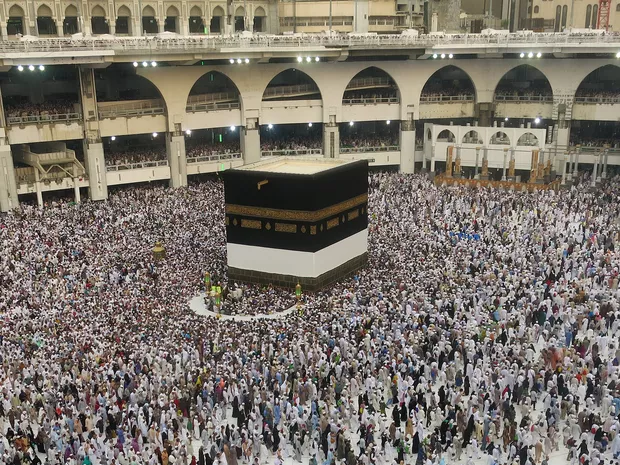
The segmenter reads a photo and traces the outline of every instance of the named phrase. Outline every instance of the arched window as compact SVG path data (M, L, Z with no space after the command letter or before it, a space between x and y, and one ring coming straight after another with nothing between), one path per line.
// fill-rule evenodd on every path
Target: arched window
M556 14L555 19L554 30L555 32L559 32L560 31L561 19L561 7L559 4L556 8Z
M539 10L540 10L539 6L535 6L534 9L534 14L539 14Z
M591 28L593 29L597 29L598 25L598 6L596 3L592 8L592 19Z
M266 20L265 22L266 17L265 10L261 7L257 7L254 14L253 27L253 31L256 32L264 32L265 26Z
M24 34L24 12L21 7L17 5L13 5L9 10L9 17L7 23L7 31L8 35Z
M93 34L109 34L109 26L108 21L106 17L106 13L102 6L96 5L91 12L91 29Z
M40 35L56 35L56 25L54 20L52 11L49 6L45 5L41 5L37 11L37 29Z
M158 31L158 25L156 21L155 15L155 11L150 5L146 5L142 11L142 29L145 34L156 34Z
M210 23L210 33L220 33L222 29L223 23L223 19L225 15L224 10L220 6L216 6L213 11L212 17Z
M567 21L567 17L568 9L567 5L564 5L562 9L562 18L561 25L562 31L565 27L566 28Z
M202 10L197 6L193 6L190 11L189 24L189 33L206 33L205 28L202 17Z
M70 4L65 11L65 15L63 23L63 33L66 35L70 35L78 32L78 12L76 6Z
M618 3L616 7L616 12L620 12L620 3Z
M243 7L239 6L236 10L235 12L234 21L234 28L235 32L244 31L245 29L245 11Z
M166 17L164 23L164 31L169 32L178 32L178 20L179 12L176 7L170 6L166 13Z
M127 6L123 5L118 9L116 21L116 34L130 34L130 24L131 12Z
M586 9L585 22L585 28L589 28L591 23L592 6L591 5L587 5Z

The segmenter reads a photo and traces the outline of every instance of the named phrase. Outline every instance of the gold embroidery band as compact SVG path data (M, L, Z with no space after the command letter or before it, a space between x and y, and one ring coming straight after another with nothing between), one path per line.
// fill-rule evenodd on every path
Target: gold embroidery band
M226 204L226 215L235 215L248 216L267 219L296 221L313 222L317 222L351 209L360 206L368 201L368 195L365 193L334 205L316 211L288 210L259 207L255 207L233 204Z
M339 218L337 217L328 221L327 222L327 230L331 229L339 225Z
M241 219L241 227L244 228L256 229L260 230L262 228L261 221L257 220L255 220Z
M348 221L350 221L357 218L359 215L359 210L356 209L348 213L347 216Z
M276 223L275 224L275 231L277 232L296 233L297 231L297 226L296 224Z

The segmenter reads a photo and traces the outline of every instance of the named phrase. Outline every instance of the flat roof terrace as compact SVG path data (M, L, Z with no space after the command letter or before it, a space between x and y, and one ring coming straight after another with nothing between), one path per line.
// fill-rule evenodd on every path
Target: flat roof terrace
M265 160L241 167L236 169L243 171L248 171L272 173L298 174L303 175L312 175L354 162L350 160L334 159L312 158L301 159L290 157L281 157L283 158Z
M0 40L0 65L10 66L16 64L74 64L124 62L141 61L146 54L151 59L170 62L192 60L238 58L240 53L253 60L270 58L297 57L299 53L310 53L329 60L344 60L352 53L361 55L389 51L393 53L405 51L414 59L428 59L436 53L449 52L455 55L487 55L500 58L504 55L531 51L535 52L552 53L559 58L569 58L581 54L620 54L620 33L517 33L489 35L477 34L451 34L414 36L387 34L371 34L359 36L341 35L255 35L250 37L232 36L216 36L194 37L175 36L171 38L143 37L127 37L39 38L27 41L11 40Z

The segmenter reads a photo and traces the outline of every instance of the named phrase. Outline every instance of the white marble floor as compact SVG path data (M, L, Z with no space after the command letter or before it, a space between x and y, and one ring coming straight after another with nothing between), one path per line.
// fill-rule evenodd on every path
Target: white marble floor
M297 308L294 306L284 311L271 314L259 314L251 316L249 315L221 315L221 320L246 321L250 321L258 319L278 319L290 314ZM191 309L197 314L206 316L217 317L217 313L207 309L204 300L206 293L202 292L190 300L189 304Z

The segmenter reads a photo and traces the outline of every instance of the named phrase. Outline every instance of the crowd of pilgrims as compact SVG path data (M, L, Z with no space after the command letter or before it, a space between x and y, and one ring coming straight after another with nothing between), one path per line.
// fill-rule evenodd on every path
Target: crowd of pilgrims
M176 190L153 186L118 190L106 202L53 203L42 209L29 206L0 217L0 462L8 464L230 465L241 464L474 464L545 465L551 462L590 465L614 464L620 453L618 359L618 220L620 181L610 180L597 190L579 186L567 190L530 193L438 187L420 175L370 174L368 267L317 294L306 294L304 310L278 319L228 320L200 316L189 310L188 301L200 291L206 270L226 280L223 185L216 179ZM159 239L167 247L167 259L154 262L150 248ZM270 290L275 297L288 298L294 290Z

